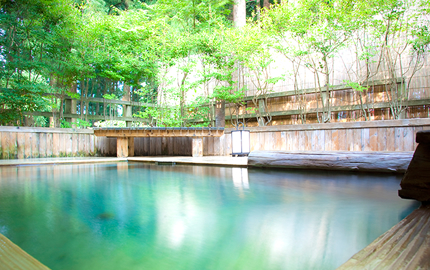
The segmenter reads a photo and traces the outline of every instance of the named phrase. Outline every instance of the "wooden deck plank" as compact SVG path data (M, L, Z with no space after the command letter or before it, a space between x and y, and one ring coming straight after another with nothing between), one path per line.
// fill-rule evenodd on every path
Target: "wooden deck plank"
M424 205L416 210L385 233L379 237L368 246L356 254L350 259L338 268L338 270L355 269L366 269L370 270L377 269L430 269L430 205Z
M4 236L5 235L0 234L0 268L3 270L48 270L49 268L44 265L31 256Z

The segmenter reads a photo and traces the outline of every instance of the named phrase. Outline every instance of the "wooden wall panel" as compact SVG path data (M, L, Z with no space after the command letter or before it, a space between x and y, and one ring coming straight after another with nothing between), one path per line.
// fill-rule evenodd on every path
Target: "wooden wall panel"
M72 140L71 138L72 143L72 147L71 154L72 152L74 156L76 156L78 151L79 151L79 138L78 134L72 134ZM102 149L103 154L106 154L108 145L106 142L104 145L103 143L103 151ZM106 141L108 140L106 137L104 141Z
M93 135L89 135L89 144L90 150L89 148L89 153L91 156L95 156L96 155L95 151L96 139L97 137Z
M31 144L32 158L39 158L39 147L40 137L40 133L33 133L31 139Z
M208 156L214 156L215 151L214 148L214 137L209 137L206 139L208 139L207 141L208 145L207 150L208 148Z
M369 129L362 129L362 142L361 140L362 146L362 151L371 151L370 144L370 133Z
M16 158L20 159L24 159L25 157L25 133L17 133L17 139L18 157ZM48 142L50 142L49 140Z
M376 151L387 151L387 128L378 128L375 135L377 139L377 149L373 150Z
M354 151L354 129L350 129L346 130L346 150L349 151Z
M213 155L216 156L220 156L220 137L214 137L213 140Z
M226 155L225 152L225 144L226 146L225 138L226 136L230 136L230 134L225 134L220 137L219 138L219 155L222 156Z
M66 155L70 157L70 156L74 156L74 152L72 151L73 149L73 135L71 134L67 134L65 140L66 138L65 146L66 150L65 148Z
M324 146L324 151L333 151L332 148L332 130L324 130L324 135L325 139Z
M376 128L370 128L369 130L368 128L369 136L369 149L366 151L378 151L378 129Z
M294 131L287 131L286 134L286 150L288 151L292 151L293 149L293 143Z
M51 133L47 133L46 136L46 157L51 157L53 156L52 152L53 146L53 134Z
M394 132L394 138L395 142L394 143L395 147L395 151L403 151L403 129L405 128L396 128Z
M204 137L203 136L201 143L203 144L203 156L207 156L209 155L208 144L208 139L210 138ZM184 150L183 148L183 144L181 147L182 151ZM199 142L200 144L200 141L198 141Z
M386 129L387 143L386 147L387 151L395 151L395 128L391 127Z
M32 158L32 146L31 148L32 141L32 137L33 133L24 133L25 135L25 158ZM58 133L57 135L57 141L58 139Z
M227 134L225 137L225 154L223 155L228 156L232 153L231 146L231 136L228 136L231 134Z
M407 127L404 129L403 138L403 151L414 151L415 149L415 135L413 127Z
M45 133L40 133L39 140L39 154L40 158L46 158L47 140L47 134Z

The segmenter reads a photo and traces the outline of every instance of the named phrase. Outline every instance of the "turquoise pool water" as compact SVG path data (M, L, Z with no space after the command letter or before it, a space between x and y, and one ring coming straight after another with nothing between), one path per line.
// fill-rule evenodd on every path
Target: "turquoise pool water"
M334 173L330 172L296 171L290 172L195 166L160 166L135 163L120 163L116 164L0 167L0 232L44 264L53 269L288 269L334 269L390 228L418 206L411 201L403 200L397 197L400 176Z

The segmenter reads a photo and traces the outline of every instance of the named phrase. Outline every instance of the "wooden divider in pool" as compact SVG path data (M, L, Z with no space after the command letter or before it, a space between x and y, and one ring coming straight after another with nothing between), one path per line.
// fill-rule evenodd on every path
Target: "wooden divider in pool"
M264 167L290 169L310 169L331 170L354 171L378 172L397 173L404 173L408 167L413 155L412 151L404 152L364 152L342 151L331 151L309 152L303 151L252 151L248 157L248 166L253 167Z
M134 137L192 137L192 157L203 157L203 137L221 137L224 133L224 128L211 128L207 127L199 128L179 128L157 127L153 127L149 128L95 128L94 131L95 136L117 138L117 157L121 158L134 156Z
M31 256L19 247L13 243L7 238L0 233L0 269L5 270L49 270L49 268L44 265Z

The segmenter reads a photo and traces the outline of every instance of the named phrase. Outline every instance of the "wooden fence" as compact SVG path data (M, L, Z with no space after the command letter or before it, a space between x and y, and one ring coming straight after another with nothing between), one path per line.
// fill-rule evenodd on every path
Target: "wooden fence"
M251 146L251 151L258 150L314 151L414 151L416 147L415 138L416 132L423 130L430 130L430 119L407 119L403 120L394 120L359 122L275 126L265 127L252 127L248 128L251 132L250 140ZM67 129L0 127L0 154L2 159L31 158L78 156L116 156L116 138L95 137L92 130ZM135 138L135 156L191 156L191 138ZM222 137L204 137L204 156L228 156L231 152L231 129L227 129Z
M88 156L95 156L97 153L96 144L97 140L92 130L78 129L66 129L44 128L16 127L0 127L0 154L2 159L42 158L49 157L65 157Z
M263 127L252 127L248 128L251 132L250 137L251 151L260 150L312 151L414 151L417 145L415 141L416 132L422 130L430 130L430 119L407 119L405 120L392 120L360 122L333 123L323 124L290 125ZM231 153L231 142L230 135L231 129L227 129L225 135L219 139L224 145L219 147L220 151L215 151L214 155L227 155ZM208 140L205 149L216 149L216 143Z

